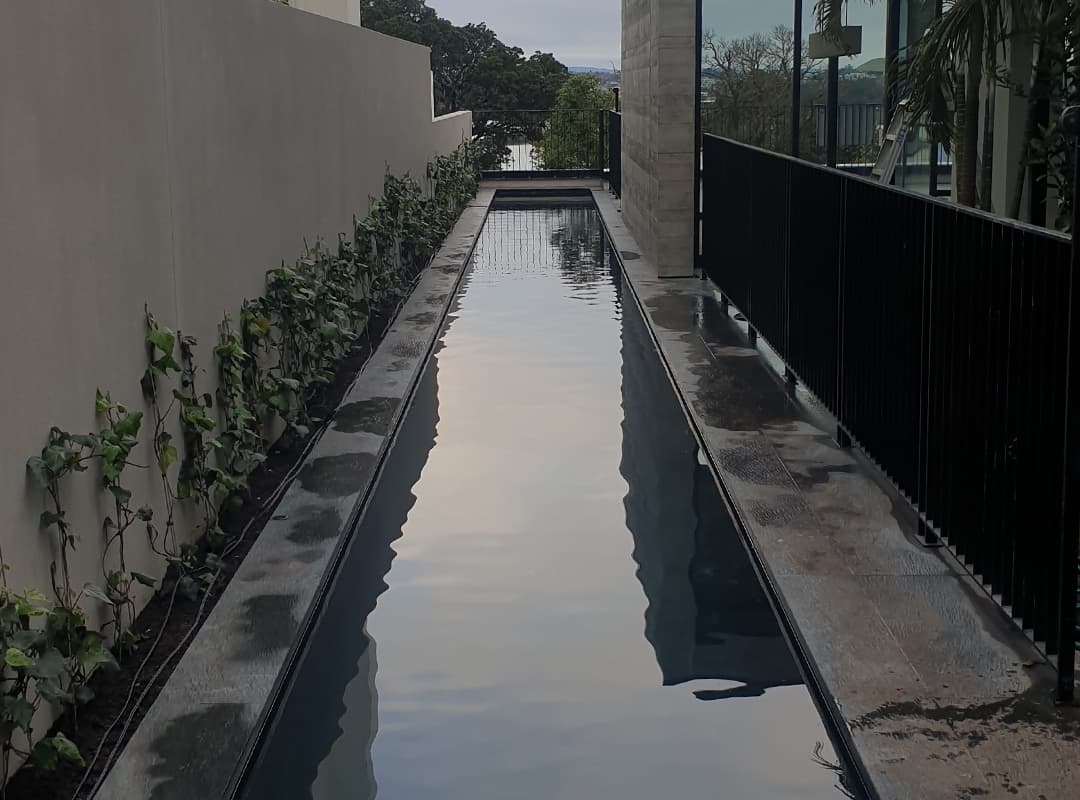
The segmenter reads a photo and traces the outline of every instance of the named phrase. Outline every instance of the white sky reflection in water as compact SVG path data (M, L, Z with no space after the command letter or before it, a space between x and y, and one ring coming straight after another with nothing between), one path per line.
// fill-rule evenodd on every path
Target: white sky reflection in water
M373 798L463 800L654 800L658 798L838 798L834 774L813 762L814 744L828 740L711 480L698 463L696 447L636 310L623 310L595 211L573 207L565 210L495 210L481 236L474 267L381 484L259 764L249 797ZM387 540L396 552L385 591L363 565L387 559ZM736 696L704 702L694 692L733 690ZM365 640L362 615L378 594L377 606L367 619ZM414 468L396 470L396 460L416 461Z

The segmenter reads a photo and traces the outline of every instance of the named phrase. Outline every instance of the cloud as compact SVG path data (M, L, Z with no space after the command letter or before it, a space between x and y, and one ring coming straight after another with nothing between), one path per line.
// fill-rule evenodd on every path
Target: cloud
M620 63L621 39L621 0L439 0L429 0L429 4L442 16L458 24L485 22L507 44L521 48L527 53L539 50L552 53L569 66L607 66ZM703 0L703 26L729 38L767 31L779 24L792 25L793 0ZM863 0L852 0L849 12L850 24L864 25L864 53L866 59L884 54L884 2L871 7ZM811 30L813 0L804 0L806 15L805 30Z
M484 22L508 45L521 47L527 54L537 50L552 52L567 66L609 66L620 62L621 38L621 0L466 0L428 0L428 4L442 16L459 25Z

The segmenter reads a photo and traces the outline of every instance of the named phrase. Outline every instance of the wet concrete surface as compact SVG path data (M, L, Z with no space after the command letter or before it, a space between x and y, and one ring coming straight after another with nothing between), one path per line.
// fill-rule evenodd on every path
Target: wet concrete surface
M468 207L343 402L339 417L323 434L230 583L95 795L101 800L206 800L227 796L242 758L253 742L257 727L315 596L374 477L376 465L420 375L494 195L484 189Z
M833 423L801 388L793 394L764 353L749 344L744 320L724 313L711 283L697 279L659 279L647 258L624 261L628 284L627 305L637 298L728 493L818 675L833 716L845 730L871 791L888 800L945 800L962 797L1057 799L1080 797L1080 712L1053 704L1055 674L1036 649L946 550L926 550L915 541L915 513L859 453L839 448L832 439ZM616 249L639 252L612 198L605 192L593 192Z
M840 797L829 739L716 484L703 459L636 307L625 303L622 281L592 209L493 211L478 243L473 266L406 419L242 795L265 800L408 798L491 800L686 798L829 798Z

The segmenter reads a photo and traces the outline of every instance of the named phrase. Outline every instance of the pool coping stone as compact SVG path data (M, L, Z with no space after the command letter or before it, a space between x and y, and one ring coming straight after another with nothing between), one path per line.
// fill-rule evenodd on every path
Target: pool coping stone
M322 591L342 553L395 432L437 340L494 199L495 190L483 186L464 211L335 413L349 408L348 424L338 428L333 419L304 460L267 524L95 794L95 800L202 800L232 796L315 610Z

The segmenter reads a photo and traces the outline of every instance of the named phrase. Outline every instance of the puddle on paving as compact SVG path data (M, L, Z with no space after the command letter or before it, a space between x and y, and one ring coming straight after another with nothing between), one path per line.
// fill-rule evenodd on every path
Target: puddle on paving
M413 402L379 483L245 787L245 797L261 800L400 800L644 800L648 798L835 798L843 794L826 762L836 761L826 733L684 416L636 308L622 302L623 287L594 209L493 210L480 237L471 271Z

